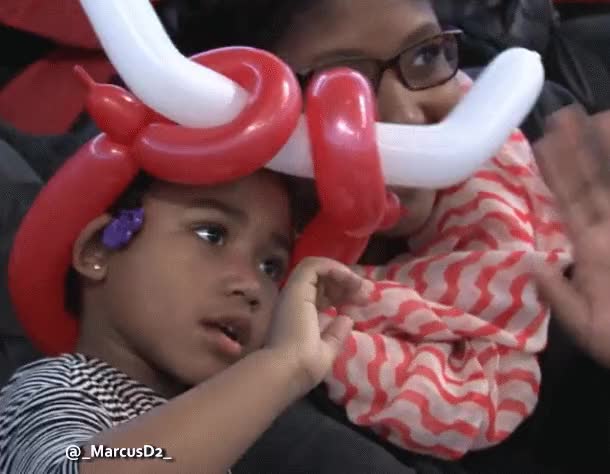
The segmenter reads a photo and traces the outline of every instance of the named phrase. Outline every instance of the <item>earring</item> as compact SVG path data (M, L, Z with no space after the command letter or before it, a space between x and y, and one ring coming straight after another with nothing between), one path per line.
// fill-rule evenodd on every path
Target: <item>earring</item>
M101 265L97 264L94 264L93 267L94 270L97 271L101 270L102 266L101 268Z

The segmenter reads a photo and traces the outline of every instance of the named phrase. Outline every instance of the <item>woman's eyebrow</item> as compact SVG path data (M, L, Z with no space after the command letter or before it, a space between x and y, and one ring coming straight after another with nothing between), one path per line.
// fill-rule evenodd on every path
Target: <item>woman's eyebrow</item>
M421 42L426 40L441 33L442 29L437 22L430 21L421 23L417 28L416 28L408 33L398 49L397 48L396 54L398 54L411 46L414 46Z
M421 23L415 28L407 33L407 34L396 50L396 55L405 49L438 34L443 31L437 22L431 21L426 21ZM333 61L354 58L364 58L369 57L367 52L360 48L344 48L323 53L317 57L312 62L312 67L314 68L322 66L326 63L332 63Z

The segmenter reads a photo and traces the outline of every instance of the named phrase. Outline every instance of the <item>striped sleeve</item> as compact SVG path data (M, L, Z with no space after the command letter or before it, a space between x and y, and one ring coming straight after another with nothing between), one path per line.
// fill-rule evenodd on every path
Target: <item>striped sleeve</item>
M0 472L7 474L40 473L50 474L61 473L79 473L79 462L68 459L66 452L71 445L83 446L94 436L112 426L111 418L98 401L84 390L53 382L47 379L39 381L30 377L25 377L4 391L0 407Z

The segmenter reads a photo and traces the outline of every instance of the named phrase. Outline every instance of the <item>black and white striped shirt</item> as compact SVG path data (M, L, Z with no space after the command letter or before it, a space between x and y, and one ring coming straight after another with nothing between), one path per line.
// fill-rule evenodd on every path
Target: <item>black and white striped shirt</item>
M105 362L79 354L66 354L58 357L43 359L26 365L17 371L0 393L0 474L46 473L79 473L79 464L66 458L66 450L70 445L82 446L97 434L140 415L167 401L149 388L135 381L125 374Z

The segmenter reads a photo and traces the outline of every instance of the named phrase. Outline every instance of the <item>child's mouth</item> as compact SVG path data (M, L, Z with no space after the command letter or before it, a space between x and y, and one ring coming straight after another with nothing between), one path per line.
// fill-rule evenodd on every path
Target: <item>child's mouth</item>
M216 349L226 355L233 357L239 357L242 353L243 347L233 333L217 324L205 324L204 327L209 340Z
M231 325L226 325L221 323L215 324L217 323L212 323L211 326L220 330L221 331L228 337L234 341L240 343L239 338L237 332Z
M250 331L250 321L246 318L223 318L215 321L204 321L203 326L210 337L212 343L222 352L233 357L237 357L241 355L248 340Z

